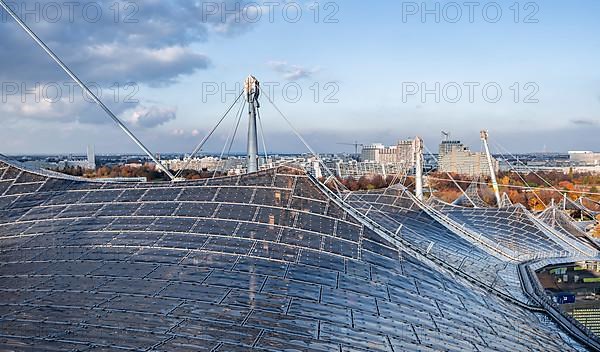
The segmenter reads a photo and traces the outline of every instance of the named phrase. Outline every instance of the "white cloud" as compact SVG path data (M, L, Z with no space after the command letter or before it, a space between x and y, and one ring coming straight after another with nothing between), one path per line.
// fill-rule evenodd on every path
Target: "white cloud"
M297 65L292 65L285 61L269 61L268 64L275 72L282 74L283 78L287 80L292 81L309 78L320 71L320 67L316 67L311 69Z
M148 107L141 106L132 111L128 119L131 125L140 127L145 128L153 128L164 124L168 122L176 119L176 108L170 107L158 107L156 106Z
M192 49L193 44L206 42L212 33L231 35L244 32L254 25L229 10L236 7L243 8L251 1L243 0L226 0L213 3L217 5L216 12L207 13L206 2L197 2L186 0L173 0L169 1L147 0L136 2L136 12L122 11L120 20L115 21L113 8L118 2L111 0L97 0L93 4L102 10L102 15L96 23L83 16L80 5L74 12L74 18L69 17L69 6L49 0L22 0L21 8L44 8L48 2L61 7L63 16L50 23L41 12L39 21L29 21L32 28L73 70L87 80L110 84L127 79L134 80L139 84L174 83L179 75L191 74L196 70L208 68L209 60L206 56ZM0 52L15 53L19 55L6 55L0 68L0 79L7 81L49 82L64 79L64 75L36 45L33 41L26 37L13 20L5 19L4 11L0 11L0 30L2 37L0 44ZM136 22L126 22L127 18Z

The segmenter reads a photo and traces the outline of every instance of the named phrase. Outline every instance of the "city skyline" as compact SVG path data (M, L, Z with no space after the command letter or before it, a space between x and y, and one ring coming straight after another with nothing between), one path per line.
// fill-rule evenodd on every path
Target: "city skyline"
M410 2L361 5L358 1L327 3L297 2L303 16L296 23L290 5L286 16L281 10L287 5L260 8L261 19L254 24L250 6L241 15L230 11L249 2L201 2L195 8L183 1L179 7L150 2L139 4L136 12L122 6L118 19L108 2L99 2L104 14L98 22L74 9L73 21L64 12L57 22L40 8L40 15L24 13L26 22L85 80L103 87L104 99L153 152L190 152L234 98L234 92L250 72L275 88L273 98L317 152L351 152L336 143L358 140L365 143L380 142L389 144L409 136L421 135L430 149L439 143L439 130L447 130L477 151L479 129L489 129L491 138L513 152L598 150L600 90L596 63L599 51L594 14L599 5L590 1L575 1L564 7L555 3L535 3L537 9L520 2L518 14L511 1L496 2L503 14L495 24L491 7L486 18L479 10L490 3L482 3L468 19L468 7L454 24L453 9L440 5L439 12L422 16L421 11L436 9L437 2L427 2L428 9L413 8ZM67 153L81 150L92 141L99 153L138 152L137 148L95 106L76 94L70 103L65 76L5 14L0 24L7 36L0 45L5 64L0 70L4 100L0 111L6 124L0 133L3 153ZM307 152L269 105L263 104L267 149L280 152ZM234 122L230 118L207 145L208 150L220 151ZM53 103L35 103L35 98L51 95L59 86L63 100ZM503 90L499 102L479 92L485 85ZM441 94L421 96L420 89L435 89L438 83ZM244 150L244 137L239 135L233 149ZM462 98L453 103L457 87L462 88ZM40 82L37 94L23 94ZM469 87L475 88L474 103L469 102ZM298 87L303 93L297 103L293 96ZM288 85L287 94L279 88Z

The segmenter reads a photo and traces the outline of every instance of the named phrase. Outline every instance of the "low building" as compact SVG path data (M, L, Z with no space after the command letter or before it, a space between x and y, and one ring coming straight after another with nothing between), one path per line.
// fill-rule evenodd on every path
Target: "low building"
M589 151L569 151L569 158L571 165L576 166L596 166L600 165L600 153Z

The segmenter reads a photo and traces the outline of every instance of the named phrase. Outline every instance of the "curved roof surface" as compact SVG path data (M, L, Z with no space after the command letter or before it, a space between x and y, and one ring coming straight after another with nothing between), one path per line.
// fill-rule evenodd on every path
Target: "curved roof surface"
M346 211L344 205L330 196L307 175L292 168L281 168L244 176L181 183L133 184L89 182L34 173L0 162L0 350L91 351L113 350L160 351L399 351L410 350L433 351L568 351L582 349L544 318L485 291L408 250L370 226L369 222Z
M596 250L590 247L588 243L582 242L569 234L563 234L554 231L530 213L522 205L519 204L504 208L467 208L452 206L441 206L437 208L454 221L462 225L470 231L481 234L487 238L498 243L505 248L518 254L528 256L544 253L551 255L557 255L563 252L569 252L592 256L596 255Z

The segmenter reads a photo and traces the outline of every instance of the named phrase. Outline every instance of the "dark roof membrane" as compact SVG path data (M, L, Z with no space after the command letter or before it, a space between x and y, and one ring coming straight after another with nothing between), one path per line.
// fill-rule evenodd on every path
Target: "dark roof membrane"
M118 349L168 351L301 351L394 351L419 350L572 351L573 341L565 341L553 326L539 321L537 316L417 259L380 237L343 209L299 170L284 167L244 176L178 183L132 184L89 182L34 173L0 162L0 350L90 351Z

